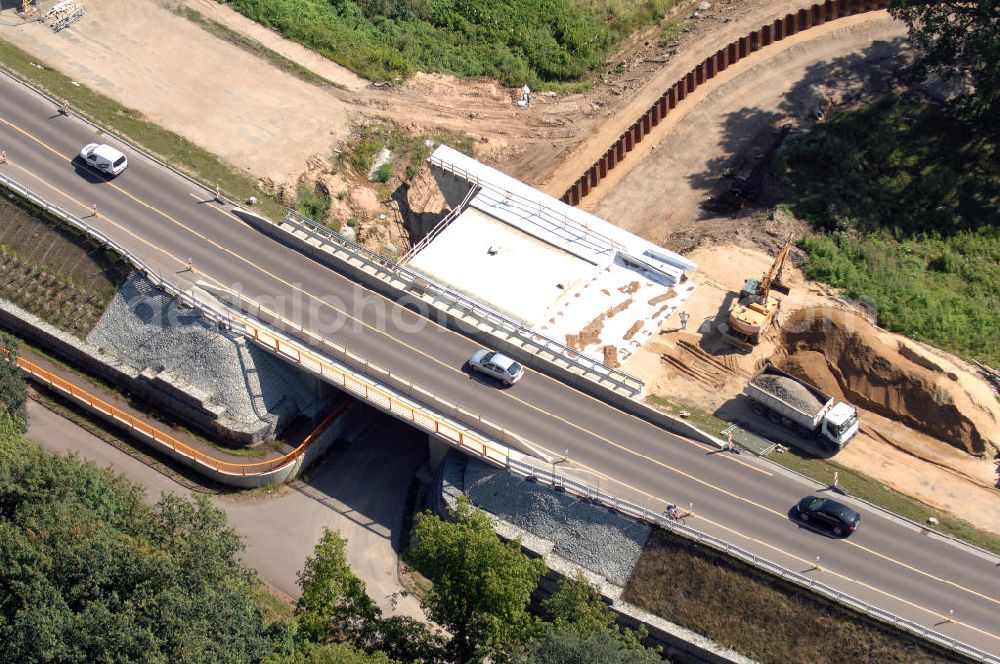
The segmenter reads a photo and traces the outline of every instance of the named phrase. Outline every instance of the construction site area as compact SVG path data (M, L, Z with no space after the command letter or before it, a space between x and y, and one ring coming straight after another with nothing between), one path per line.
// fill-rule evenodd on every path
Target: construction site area
M480 296L544 333L647 381L647 392L784 444L796 443L793 433L753 413L742 394L749 378L768 362L859 408L860 432L836 457L836 462L993 532L1000 532L1000 501L996 500L1000 408L995 389L977 366L874 326L872 313L801 277L799 249L792 247L783 268L787 294L776 293L774 320L755 345L734 344L728 315L748 280L763 277L790 234L807 232L803 223L767 206L766 166L785 141L849 104L884 93L894 86L892 72L910 59L903 25L881 12L869 12L816 27L754 54L700 86L582 200L579 207L698 266L682 284L648 282L614 274L578 287L568 298L590 304L559 309L574 270L572 261L556 269L550 296L526 281L518 288L498 288L496 278L483 273ZM94 0L70 40L44 23L21 23L6 11L4 38L44 60L71 47L67 73L258 177L260 188L292 202L304 187L328 197L327 219L339 220L358 241L374 250L404 255L451 209L426 166L377 184L338 167L337 153L351 142L352 126L391 121L409 135L433 135L442 129L472 137L476 159L553 196L561 196L591 162L595 146L607 145L700 58L708 43L723 43L752 31L767 17L799 9L795 0L715 3L687 22L676 44L638 40L617 54L603 80L582 94L534 94L529 108L518 107L518 94L490 81L467 81L436 74L417 74L399 85L375 86L214 2L142 0L126 14L115 13L112 3ZM521 261L549 260L507 231L470 214L413 259L415 265L448 280L440 251L453 256L469 251L472 241L498 247L492 263L512 275ZM263 64L255 55L183 17L186 6L294 62L334 85L321 85L273 68L266 89L253 84ZM41 2L34 11L57 21L70 5ZM131 35L160 34L153 49ZM288 115L279 101L295 99L297 113ZM168 74L173 82L169 91L156 83ZM205 85L221 77L229 86ZM407 107L405 120L392 109Z
M656 28L634 35L587 85L541 91L429 72L389 81L369 81L213 0L133 0L126 11L110 0L20 0L0 7L0 39L27 54L34 83L94 123L121 121L114 129L132 141L153 124L179 139L150 134L149 154L215 188L215 199L189 195L205 211L220 204L219 224L260 222L285 211L316 232L300 246L282 239L282 250L320 247L320 235L350 246L390 277L338 275L330 257L301 260L322 280L341 280L410 316L418 309L386 294L394 276L412 271L406 294L422 305L432 290L576 361L584 360L602 376L626 376L642 386L627 396L704 432L726 454L708 457L737 464L756 454L841 492L844 478L866 487L854 496L893 511L873 496L901 497L913 510L898 510L916 529L937 527L952 538L966 527L1000 539L1000 371L960 347L946 350L888 329L874 301L809 278L806 240L826 232L793 213L778 178L789 150L842 116L886 97L909 98L918 87L906 73L914 58L905 24L877 7L850 0L816 5L804 0L681 2L669 14L677 33L667 40ZM199 416L201 435L227 440L248 456L288 453L341 401L339 391L284 364L287 360L187 311L151 280L56 229L34 230L24 210L0 201L0 211L13 220L0 236L0 270L11 276L0 295L118 363L115 370L161 391L159 407L177 401ZM436 368L458 382L465 367L449 366L450 341L434 347ZM537 407L510 382L500 388L514 414ZM469 385L452 408L456 413L487 391L469 371ZM562 446L538 456L553 468L574 463ZM210 293L191 257L177 274ZM432 355L408 336L401 354ZM617 481L581 464L576 470L606 484ZM260 259L237 267L275 277ZM54 253L39 254L33 238L45 236ZM391 336L371 325L356 338ZM639 560L644 534L628 569L653 565ZM565 379L555 371L536 370L541 380ZM564 380L584 400L601 398ZM53 61L70 84L57 87ZM396 487L409 510L415 497ZM994 552L995 541L968 540ZM395 588L397 569L381 572ZM457 326L435 320L445 336ZM190 158L196 146L212 159Z

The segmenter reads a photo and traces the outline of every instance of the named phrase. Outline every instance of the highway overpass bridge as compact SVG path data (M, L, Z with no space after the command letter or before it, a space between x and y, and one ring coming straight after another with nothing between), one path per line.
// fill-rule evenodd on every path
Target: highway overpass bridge
M401 376L410 387L409 400L443 401L492 424L473 436L488 439L490 430L509 433L540 456L569 457L578 472L605 491L659 510L665 503L694 504L699 529L790 570L806 572L820 556L822 567L808 573L835 589L989 653L1000 654L1000 577L997 558L929 533L918 526L862 506L864 526L848 540L833 540L802 529L788 517L791 506L816 487L762 460L719 454L712 446L676 435L531 368L521 382L507 391L479 381L465 369L465 363L479 343L368 289L345 275L265 237L204 188L121 144L132 165L114 182L98 178L73 161L81 146L94 140L97 129L75 118L54 115L52 102L4 77L0 77L0 147L9 158L0 171L77 217L87 217L95 203L101 214L85 220L181 289L194 289L197 279L217 289L232 290L278 314L291 325L377 367L366 380ZM187 271L189 257L198 270Z

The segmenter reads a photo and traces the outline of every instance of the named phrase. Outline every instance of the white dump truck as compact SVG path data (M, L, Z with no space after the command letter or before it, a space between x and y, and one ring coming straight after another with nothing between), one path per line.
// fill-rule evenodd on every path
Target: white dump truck
M752 408L755 413L790 428L803 437L820 437L841 450L859 430L857 410L849 404L837 400L806 382L768 364L751 379L743 392L752 400Z

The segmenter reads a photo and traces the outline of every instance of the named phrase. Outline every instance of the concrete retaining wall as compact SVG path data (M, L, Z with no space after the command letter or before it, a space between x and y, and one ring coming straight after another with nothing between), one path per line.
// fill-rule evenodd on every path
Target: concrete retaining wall
M353 406L325 430L303 454L283 467L264 473L243 475L220 471L183 454L167 446L141 431L124 425L118 420L100 410L78 401L73 401L76 405L125 432L154 450L190 468L202 476L226 486L237 488L255 488L287 482L295 477L328 449L348 424L350 415L357 405Z
M47 348L83 370L122 387L182 417L192 414L204 420L215 416L192 405L200 403L191 397L171 388L180 397L175 399L155 381L150 380L127 365L101 355L99 349L57 329L9 302L0 299L0 326L31 343ZM79 398L69 397L75 405L135 438L152 449L187 466L205 477L225 485L240 488L251 488L284 482L292 478L323 453L346 427L357 405L352 405L319 436L303 454L286 465L271 471L245 475L222 471L180 451ZM48 383L38 380L43 386L48 387Z
M80 370L115 385L121 390L189 422L210 436L240 445L248 445L255 442L250 434L226 427L221 419L223 409L186 392L155 374L142 373L113 357L100 352L99 348L62 331L8 301L0 300L0 327L54 354Z
M79 399L70 398L75 405L143 443L152 450L172 459L195 471L200 475L223 485L238 488L254 488L283 483L292 479L317 458L323 454L349 424L350 415L358 406L358 402L354 402L342 415L323 431L306 451L288 464L267 472L240 474L222 471L212 467L165 444L143 431L129 425L108 413Z

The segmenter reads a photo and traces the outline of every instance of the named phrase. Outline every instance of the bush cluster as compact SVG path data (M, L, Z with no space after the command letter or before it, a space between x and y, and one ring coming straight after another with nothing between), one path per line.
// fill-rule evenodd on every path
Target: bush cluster
M528 84L535 88L546 82L571 81L602 65L614 48L637 28L657 22L677 0L643 0L632 3L615 0L510 0L502 3L491 0L228 0L236 10L372 80L388 80L409 75L418 70L496 78L506 85Z
M804 137L788 144L776 166L790 209L818 232L799 243L809 254L806 276L843 289L849 297L869 300L876 306L880 326L993 365L1000 364L1000 283L1000 180L995 141L972 125L960 121L923 99L893 96L860 110L842 113Z
M224 514L203 497L193 502L168 494L154 507L147 506L140 488L125 479L74 459L53 455L21 440L9 414L0 412L0 570L0 662L219 662L255 664L271 649L263 612L253 598L255 575L240 564L237 555L243 547L237 534L226 525Z

